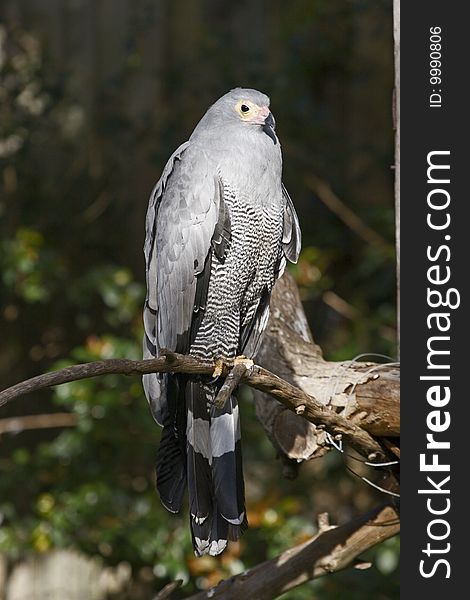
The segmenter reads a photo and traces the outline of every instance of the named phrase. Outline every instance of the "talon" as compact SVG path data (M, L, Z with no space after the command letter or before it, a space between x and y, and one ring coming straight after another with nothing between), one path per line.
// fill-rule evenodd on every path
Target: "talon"
M215 367L212 376L215 379L219 378L222 375L223 371L224 363L222 359L218 357L215 362Z
M215 399L214 404L214 409L222 409L226 402L237 387L246 372L250 372L253 368L254 362L250 359L244 356L239 356L234 359L229 372Z

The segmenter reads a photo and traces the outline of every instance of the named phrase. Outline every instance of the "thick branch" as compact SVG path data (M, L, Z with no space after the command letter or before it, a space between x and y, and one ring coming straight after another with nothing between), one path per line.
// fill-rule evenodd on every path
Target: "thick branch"
M277 557L258 565L252 569L228 580L223 581L210 590L191 596L191 600L207 600L211 599L236 600L240 598L255 598L259 600L270 600L309 580L341 570L353 564L358 556L375 545L399 533L399 521L394 508L387 506L377 508L369 513L340 526L326 529L310 540L286 551Z

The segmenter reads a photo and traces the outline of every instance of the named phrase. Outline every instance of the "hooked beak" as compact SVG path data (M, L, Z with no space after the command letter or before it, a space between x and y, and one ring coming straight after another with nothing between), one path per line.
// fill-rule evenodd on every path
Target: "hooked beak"
M263 131L273 140L274 144L277 144L277 138L275 134L275 121L273 116L271 112L269 112L264 121L264 123L262 126Z

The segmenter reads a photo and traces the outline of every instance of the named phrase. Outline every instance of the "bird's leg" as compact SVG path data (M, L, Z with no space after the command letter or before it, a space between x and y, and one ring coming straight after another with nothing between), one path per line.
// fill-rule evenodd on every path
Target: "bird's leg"
M215 380L216 379L222 375L224 366L224 362L222 358L217 358L215 361L215 367L212 376Z
M233 367L225 380L214 401L214 406L219 409L223 408L226 401L238 385L240 381L247 371L250 372L254 365L253 361L244 356L239 356L234 359Z

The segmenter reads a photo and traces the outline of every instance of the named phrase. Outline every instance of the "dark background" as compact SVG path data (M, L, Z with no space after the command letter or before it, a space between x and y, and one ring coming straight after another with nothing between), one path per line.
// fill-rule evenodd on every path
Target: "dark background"
M284 180L298 211L304 237L301 260L293 269L314 334L329 359L350 359L361 353L396 354L392 91L393 85L392 4L384 0L313 0L238 2L207 0L154 1L146 0L2 0L0 7L0 280L1 387L65 363L115 357L139 358L144 277L142 248L148 195L170 153L187 138L209 104L233 86L254 87L269 94L284 155ZM281 467L255 419L248 391L245 395L243 428L248 500L252 529L223 559L192 560L186 520L164 513L153 490L153 464L159 432L149 415L138 379L110 377L64 385L55 392L36 393L3 410L0 418L37 413L72 413L75 426L64 429L25 429L16 435L0 434L0 551L14 560L32 549L40 553L55 547L76 547L113 565L126 560L144 587L156 589L178 574L190 579L186 592L253 565L312 534L317 512L329 511L333 522L344 520L376 503L380 496L349 474L336 453L305 466L297 482L279 481ZM311 598L315 589L324 598L397 598L395 540L376 551L376 565L369 571L328 577L287 595L291 599ZM341 200L332 212L332 193Z

